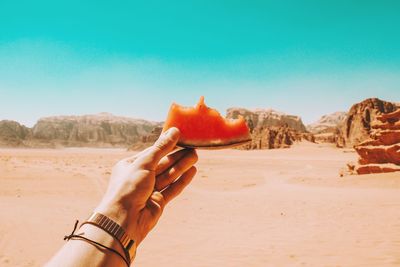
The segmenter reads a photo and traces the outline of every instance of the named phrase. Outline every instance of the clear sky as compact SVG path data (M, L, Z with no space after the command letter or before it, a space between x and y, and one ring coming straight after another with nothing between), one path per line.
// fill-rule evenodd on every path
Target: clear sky
M378 97L400 103L400 1L319 1L267 1L208 1L121 1L83 1L39 1L1 0L0 5L0 119L13 119L31 126L39 117L51 115L96 113L105 111L120 115L163 121L171 101L193 106L201 94L205 95L207 104L222 111L231 106L254 107L270 107L287 113L300 115L307 124L324 114L347 109L354 103L368 97Z

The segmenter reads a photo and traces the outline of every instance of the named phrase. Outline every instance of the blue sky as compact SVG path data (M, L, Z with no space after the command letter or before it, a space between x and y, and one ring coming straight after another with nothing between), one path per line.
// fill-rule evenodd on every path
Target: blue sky
M32 126L39 117L51 115L97 113L104 111L120 115L163 121L171 101L193 106L201 94L205 95L207 103L223 112L230 106L254 107L269 107L292 114L300 115L307 124L324 114L340 110L346 110L354 103L374 96L400 103L400 1L199 1L35 1L1 0L0 5L0 119L13 119Z

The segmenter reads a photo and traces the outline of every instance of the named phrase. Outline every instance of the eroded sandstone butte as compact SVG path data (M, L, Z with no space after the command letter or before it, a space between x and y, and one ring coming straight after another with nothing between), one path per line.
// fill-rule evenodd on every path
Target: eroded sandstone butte
M231 108L227 110L226 117L235 119L241 116L245 119L250 129L252 140L249 144L244 145L242 149L263 149L286 148L290 147L295 142L305 139L314 143L314 138L312 134L308 133L300 117L298 116L290 115L270 109L258 109L252 110L241 108Z
M397 107L395 103L384 101L377 98L370 98L358 103L353 105L350 109L345 120L343 125L340 130L340 133L337 139L337 147L352 147L357 145L370 138L372 127L373 122L377 119L377 117L383 114L388 113L395 111Z
M354 169L358 174L362 174L386 172L391 172L400 171L400 131L398 128L398 124L400 121L400 109L396 110L397 111L376 116L376 120L371 123L371 128L372 128L370 136L371 138L359 144L354 147L360 158L359 157L358 165Z
M42 118L31 129L12 121L0 121L0 146L6 146L45 147L68 146L110 147L113 146L122 147L126 147L138 142L142 142L142 137L148 135L156 127L161 125L160 123L143 120L117 116L107 113L99 113L101 114L77 116L61 116Z
M24 146L24 144L25 140L31 137L32 133L31 129L15 121L7 120L3 120L1 121L0 122L0 146L5 147L15 147Z

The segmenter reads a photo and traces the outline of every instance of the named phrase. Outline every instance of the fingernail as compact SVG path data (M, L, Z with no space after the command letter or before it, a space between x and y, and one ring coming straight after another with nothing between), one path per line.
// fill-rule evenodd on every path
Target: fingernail
M164 132L165 136L172 137L178 134L178 132L179 132L177 128L173 127L171 128L169 128L165 133Z
M165 136L169 136L171 132L171 128L170 128L164 132L163 135Z

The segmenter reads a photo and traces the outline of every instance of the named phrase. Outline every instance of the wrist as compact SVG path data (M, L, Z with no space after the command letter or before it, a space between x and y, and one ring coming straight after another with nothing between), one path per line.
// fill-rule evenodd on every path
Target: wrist
M129 233L130 232L132 227L130 221L128 212L117 204L109 204L101 203L101 204L97 206L93 211L104 215L108 217L120 225L123 229Z
M132 207L132 203L130 202L126 203L118 199L110 199L104 198L100 203L93 211L105 215L120 225L129 235L133 237L135 241L139 239L137 232L137 225L135 219L138 218L139 210L135 211Z
M113 249L120 253L120 254L124 256L125 254L123 247L121 246L115 238L104 230L94 225L89 224L85 224L80 227L79 232L85 237L89 239L99 243L105 246ZM72 241L75 238L71 238Z
M140 239L135 218L139 217L137 213L132 212L130 208L125 206L117 201L102 201L93 211L102 214L108 217L114 221L122 227L128 235L132 237L135 241L137 246Z
M62 250L47 263L46 266L115 266L125 266L129 265L129 261L124 254L124 250L118 243L116 239L103 230L92 225L81 225L78 231L76 228L78 220L72 233L63 239L68 241L64 246Z
M108 214L100 209L94 212L88 219L88 220L82 223L82 226L91 225L100 229L108 234L115 239L122 249L125 255L127 260L131 261L135 257L136 251L136 242L134 238L131 234L127 232L125 228L121 225L119 221L114 219ZM107 213L114 214L109 212Z

